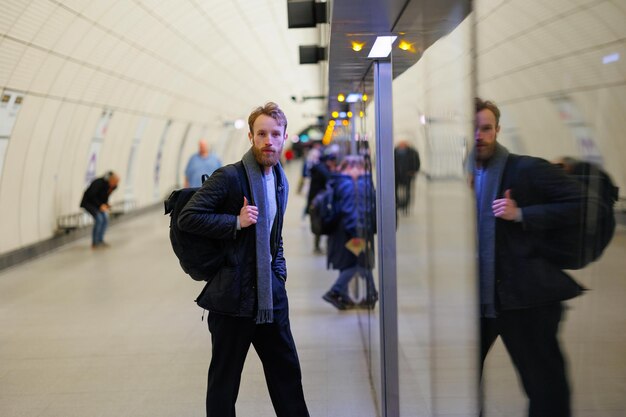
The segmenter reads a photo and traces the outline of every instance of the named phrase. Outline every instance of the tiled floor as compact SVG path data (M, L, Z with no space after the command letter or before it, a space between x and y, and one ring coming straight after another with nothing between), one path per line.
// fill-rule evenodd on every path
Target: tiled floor
M156 212L112 226L107 236L113 247L93 252L87 240L78 241L37 260L0 273L0 417L116 417L203 416L206 372L210 357L210 338L201 311L193 302L202 285L189 279L180 269L168 243L168 218ZM304 390L312 417L376 417L375 397L370 382L366 350L368 330L376 334L376 313L372 317L372 328L367 328L367 315L351 312L339 313L320 298L336 276L325 268L325 257L313 255L308 223L300 218L304 199L296 194L293 186L284 233L292 325L302 365ZM421 256L411 257L407 249L441 244L429 241L426 234L408 232L421 230L420 216L428 207L418 202L412 217L402 219L398 237L403 252L398 259L400 289L399 304L401 407L403 417L463 415L456 407L454 395L432 398L433 393L466 392L473 370L460 374L463 364L457 359L472 357L471 346L460 344L449 335L468 331L452 310L438 310L444 339L432 338L432 309L440 305L428 296L435 294L421 270L429 267ZM571 371L576 417L626 417L626 235L621 230L602 261L576 274L580 281L594 290L571 302L562 333ZM491 353L486 368L487 417L524 417L525 400L505 351L499 343ZM240 417L274 416L257 355L252 350L247 361L237 407ZM445 292L449 282L441 281L442 295L457 296L455 291ZM459 252L446 253L451 264L459 261ZM433 358L442 366L433 369Z

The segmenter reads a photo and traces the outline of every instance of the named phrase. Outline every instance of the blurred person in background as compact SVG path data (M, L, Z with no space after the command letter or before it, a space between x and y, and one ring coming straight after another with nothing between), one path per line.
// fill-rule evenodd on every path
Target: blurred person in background
M94 179L84 193L81 202L80 207L84 208L94 219L94 224L92 234L92 248L96 249L110 246L104 240L104 236L108 226L108 217L111 206L108 203L109 196L118 186L120 179L118 175L111 170L102 177Z
M322 152L322 143L318 141L317 142L313 142L306 155L303 159L303 165L300 179L299 180L297 189L297 193L300 194L305 190L306 186L306 181L310 178L310 174L311 168L315 165L319 163ZM306 215L306 207L304 213Z
M220 159L212 152L211 152L206 140L203 139L198 142L198 153L193 155L188 162L185 171L185 188L190 187L199 187L203 184L201 179L204 174L209 176L217 169L222 166Z
M418 151L414 148L405 140L401 140L397 145L394 150L395 182L396 210L401 212L406 215L409 214L411 205L413 181L420 169L420 160Z
M328 240L327 261L328 267L339 271L339 276L329 291L321 297L341 311L355 306L354 300L348 295L348 285L356 274L365 280L366 294L360 305L367 308L373 309L378 299L378 294L374 284L372 270L374 266L374 234L376 230L374 189L371 177L365 170L365 160L363 156L349 155L344 158L339 165L339 172L333 175L334 187L334 202L337 215L337 225L333 233L329 235Z
M324 152L318 163L313 166L310 171L310 183L306 206L305 209L308 215L308 210L315 196L321 191L325 189L328 182L331 178L336 169L337 161L337 154L329 149L329 152ZM320 245L321 235L317 234L314 237L314 253L321 254L322 252Z

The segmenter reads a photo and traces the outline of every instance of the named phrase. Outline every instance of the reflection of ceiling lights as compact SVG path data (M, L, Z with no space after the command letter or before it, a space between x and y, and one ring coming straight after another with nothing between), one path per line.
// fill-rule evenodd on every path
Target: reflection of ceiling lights
M391 52L393 43L397 38L397 36L378 36L373 46L368 55L368 58L383 58L388 57Z
M616 52L605 56L603 58L603 64L607 64L619 61L620 59L620 54Z
M352 46L352 50L356 52L358 52L362 50L365 43L361 43L354 41L353 40L351 44Z
M339 95L338 93L337 100L340 102L344 102L346 98L345 99L345 95L340 93Z
M405 40L401 40L398 45L398 48L405 51L409 51L413 52L415 50L412 44L408 42Z
M362 96L360 93L349 93L346 99L347 104L348 103L354 103L361 100Z

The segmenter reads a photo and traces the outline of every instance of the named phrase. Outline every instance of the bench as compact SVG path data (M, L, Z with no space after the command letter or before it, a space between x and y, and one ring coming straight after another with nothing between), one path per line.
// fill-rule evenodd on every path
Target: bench
M57 234L67 234L73 231L93 224L93 218L86 211L83 210L73 213L61 215L57 217ZM112 203L109 214L112 219L118 217L135 209L136 208L136 204L135 200L123 200Z

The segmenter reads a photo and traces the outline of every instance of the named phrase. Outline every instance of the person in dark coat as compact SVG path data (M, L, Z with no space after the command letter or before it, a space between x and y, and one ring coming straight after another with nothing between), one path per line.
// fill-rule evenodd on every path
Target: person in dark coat
M96 249L109 246L104 240L104 236L108 226L108 215L110 208L108 201L110 195L117 187L120 179L118 175L112 171L110 171L102 177L94 179L84 193L81 202L80 207L84 208L94 219L94 224L92 234L92 248Z
M253 110L248 119L251 148L239 162L217 169L189 201L179 215L179 229L221 241L224 247L224 264L208 281L197 299L197 304L209 311L208 324L212 342L212 355L209 369L206 403L207 417L235 417L235 406L245 359L250 345L254 347L263 365L267 385L277 417L309 417L303 393L299 360L290 328L286 288L287 270L283 251L282 228L288 196L288 182L279 161L286 138L287 119L281 109L273 102Z
M354 302L348 294L348 285L354 276L358 275L365 279L366 295L362 303L364 307L373 308L378 298L378 294L374 284L372 272L374 265L375 201L374 190L371 176L365 172L365 162L363 156L346 156L339 166L339 173L333 174L334 188L334 200L337 212L337 225L333 233L329 235L327 258L328 267L340 271L339 276L329 291L324 294L322 298L338 309L343 310L354 306Z
M405 214L409 214L412 197L412 184L415 177L420 169L420 160L418 151L409 144L407 140L401 140L394 149L395 190L396 198L396 209Z
M324 154L320 157L320 161L311 168L310 173L310 183L306 208L308 215L308 210L313 200L318 193L326 188L326 185L331 178L336 166L337 155L334 153L327 153L329 154ZM314 252L318 254L322 253L320 245L321 236L317 233L314 237Z
M490 348L499 335L502 339L520 376L521 382L529 399L528 416L533 417L570 417L570 391L566 375L566 363L560 348L557 334L563 311L562 301L578 296L584 290L571 277L545 258L536 244L542 237L578 221L582 198L579 186L560 169L547 161L539 158L511 154L497 142L500 112L493 102L476 99L476 115L474 187L476 196L478 220L479 270L481 317L481 356L483 363Z

